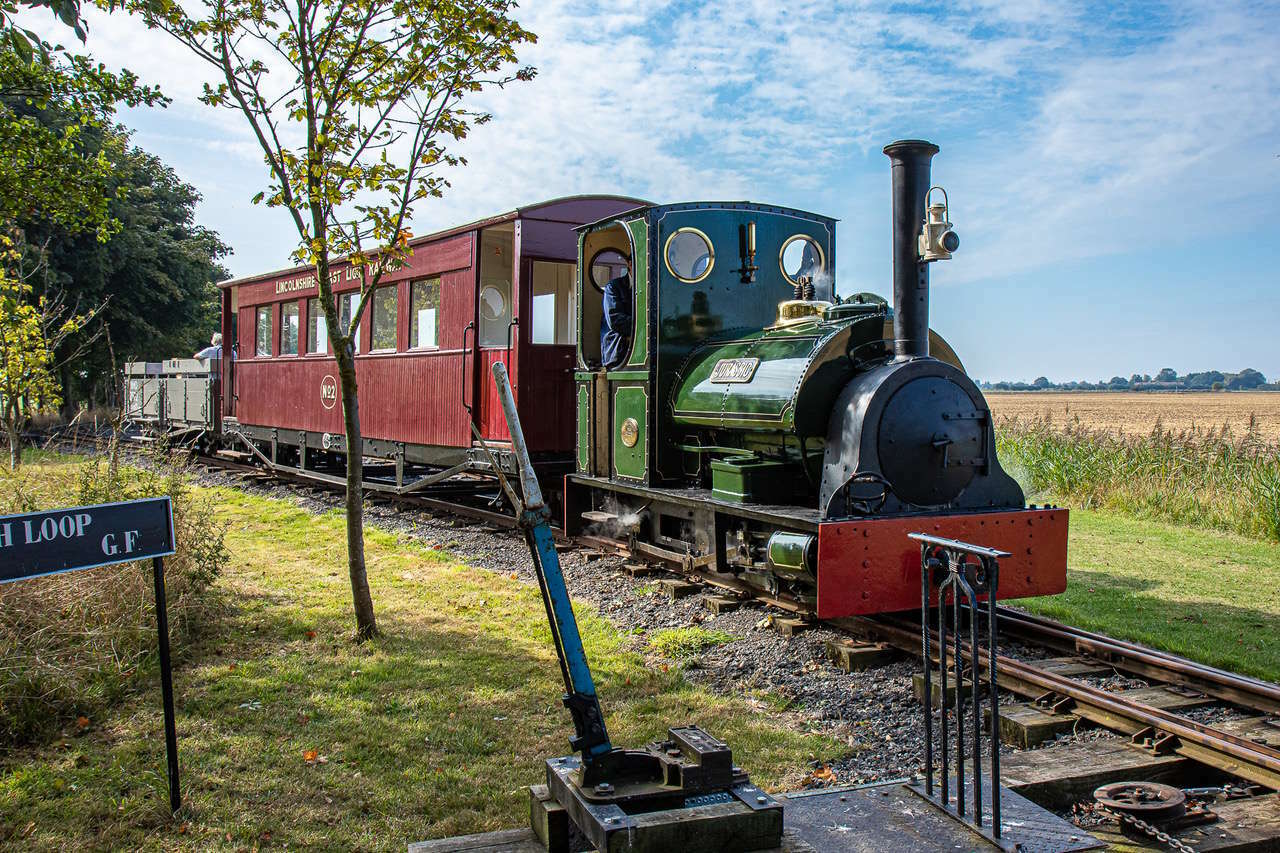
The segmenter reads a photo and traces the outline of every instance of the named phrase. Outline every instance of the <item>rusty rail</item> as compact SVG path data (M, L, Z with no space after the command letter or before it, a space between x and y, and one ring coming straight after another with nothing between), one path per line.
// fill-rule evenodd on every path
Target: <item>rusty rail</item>
M1280 685L1236 674L1194 662L1168 653L1065 625L1056 621L1000 606L997 611L1003 635L1029 639L1040 645L1071 653L1089 654L1120 670L1170 683L1180 684L1216 698L1266 713L1280 713Z
M1142 703L1131 701L1056 674L1040 670L1021 661L1002 655L997 657L997 676L1000 686L1030 698L1052 692L1070 701L1072 713L1111 729L1135 736L1161 750L1176 753L1272 789L1280 789L1280 749L1251 741ZM832 620L834 625L862 634L868 634L912 654L917 653L920 626L896 618L857 618ZM970 649L966 643L962 653L972 667L975 663ZM985 670L984 654L977 655L977 667Z

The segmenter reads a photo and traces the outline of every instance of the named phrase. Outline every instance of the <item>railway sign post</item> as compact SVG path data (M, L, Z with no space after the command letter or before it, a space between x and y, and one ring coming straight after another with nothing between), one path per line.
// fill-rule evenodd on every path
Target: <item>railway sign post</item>
M0 517L0 584L48 575L151 558L153 567L171 811L177 811L181 804L163 558L175 552L171 499L161 497Z

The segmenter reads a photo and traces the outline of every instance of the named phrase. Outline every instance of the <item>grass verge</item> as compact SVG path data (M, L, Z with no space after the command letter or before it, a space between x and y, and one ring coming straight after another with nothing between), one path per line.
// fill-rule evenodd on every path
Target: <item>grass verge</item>
M232 603L175 674L185 808L175 821L167 815L158 684L127 699L117 709L49 746L15 751L0 762L0 843L31 849L253 849L260 848L401 850L408 841L520 825L527 811L526 785L540 781L543 757L566 753L570 727L538 590L503 575L467 568L448 554L371 529L367 532L368 567L384 636L359 646L352 643L342 519L336 512L317 517L287 503L220 488L211 493L228 528L230 563L217 583ZM695 721L729 742L754 779L769 787L796 781L809 760L834 758L848 749L828 738L797 731L788 718L745 700L720 697L686 682L677 668L656 671L589 607L578 605L580 621L614 742L631 746L660 737L668 725Z
M44 577L0 585L0 748L47 737L61 723L94 716L132 690L140 676L155 673L157 653L152 573L148 560ZM210 620L219 602L210 587L228 558L223 545L224 530L207 499L189 487L184 469L159 453L146 468L113 464L111 455L72 458L27 450L24 465L15 471L0 467L0 515L158 496L172 498L178 549L165 563L170 631L175 653L180 659L195 633Z
M1217 667L1280 682L1280 546L1238 535L1128 517L1112 512L1073 509L1070 518L1068 589L1060 596L1015 601L1018 606L1077 626L1161 648Z

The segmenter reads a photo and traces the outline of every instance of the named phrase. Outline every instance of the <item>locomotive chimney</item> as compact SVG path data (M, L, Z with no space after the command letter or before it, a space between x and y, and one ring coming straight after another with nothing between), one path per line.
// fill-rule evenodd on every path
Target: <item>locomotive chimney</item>
M930 187L931 158L940 150L936 145L922 140L899 140L888 145L882 150L891 159L893 226L892 236L894 319L894 356L898 360L929 355L929 264L921 258L918 240L925 217L926 196Z

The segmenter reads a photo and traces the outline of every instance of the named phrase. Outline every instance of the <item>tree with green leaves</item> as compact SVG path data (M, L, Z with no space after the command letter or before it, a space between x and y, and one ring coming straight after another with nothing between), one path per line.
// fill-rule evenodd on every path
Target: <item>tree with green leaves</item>
M4 338L0 352L0 405L13 464L21 463L18 443L21 425L36 408L54 405L61 394L56 378L59 369L82 351L85 326L98 316L102 304L85 308L78 298L50 285L47 251L48 235L33 241L30 229L67 234L88 234L102 242L119 230L119 222L110 216L113 173L112 157L123 150L124 135L111 132L117 104L151 104L163 101L157 89L141 86L129 72L113 73L87 57L45 52L32 55L11 39L0 43L0 236L3 240L2 290Z
M191 353L207 344L210 332L218 328L221 305L217 282L228 276L218 260L230 251L215 233L196 222L196 207L201 195L158 158L134 146L128 145L111 159L112 174L108 184L108 213L120 228L103 243L87 233L73 234L26 225L29 236L47 243L48 279L55 287L87 305L107 302L99 320L109 329L111 349L104 337L62 369L63 413L68 415L81 404L114 403L109 398L119 365L112 363L113 352L122 360L158 361L178 353Z
M371 296L384 275L401 267L410 253L408 223L416 203L441 195L448 182L439 168L465 162L448 147L491 116L463 105L464 99L488 87L533 77L533 69L516 67L518 46L536 38L513 19L513 0L202 0L198 3L136 1L130 8L185 46L211 69L203 99L210 105L240 112L262 151L269 174L266 188L253 201L284 210L300 237L294 260L313 267L340 385L347 449L346 501L348 564L359 640L378 633L364 561L361 434L354 339ZM345 255L359 278L361 299L344 325L333 292L332 265Z
M20 10L49 9L59 21L72 30L81 43L87 39L87 30L81 17L79 0L0 0L0 41L11 49L15 56L30 64L38 55L47 59L50 47L34 32L17 24L13 18Z
M43 273L43 263L37 260L35 268L27 266L31 255L18 249L9 237L0 235L0 421L3 425L8 445L10 470L21 466L21 435L24 425L34 413L56 407L60 401L59 368L82 352L102 330L86 334L101 308L80 312L60 294L43 287L39 291L31 282ZM79 342L60 358L56 353L73 341Z

